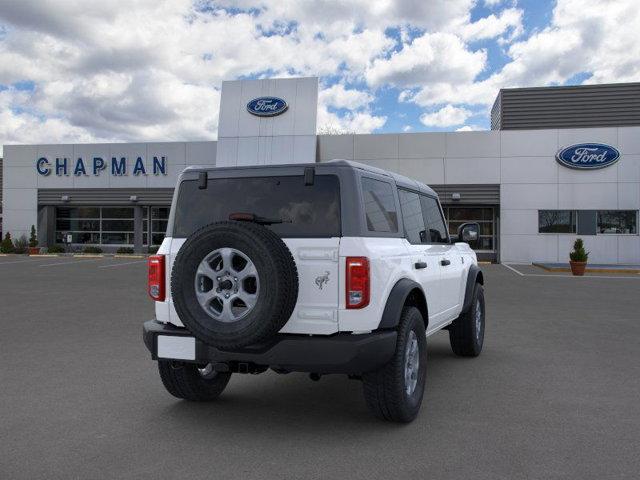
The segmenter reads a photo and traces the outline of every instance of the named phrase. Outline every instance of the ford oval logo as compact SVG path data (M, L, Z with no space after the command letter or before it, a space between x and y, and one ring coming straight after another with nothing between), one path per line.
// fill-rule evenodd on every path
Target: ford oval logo
M277 97L260 97L252 100L247 104L247 109L249 113L258 116L276 116L282 114L287 110L288 106L285 100Z
M590 170L603 168L611 165L618 161L620 154L617 149L608 145L596 143L585 143L569 146L559 151L556 156L558 162L567 167L577 169L585 169Z

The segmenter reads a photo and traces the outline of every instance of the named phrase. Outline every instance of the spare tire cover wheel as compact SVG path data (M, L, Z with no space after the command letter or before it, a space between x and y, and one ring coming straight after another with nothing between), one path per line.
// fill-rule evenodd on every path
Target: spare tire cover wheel
M298 279L295 261L285 243L272 231L260 225L252 223L230 221L214 223L200 229L190 236L181 248L174 262L171 279L172 297L176 311L184 325L198 338L211 345L223 348L238 348L266 341L283 327L293 312L298 297Z

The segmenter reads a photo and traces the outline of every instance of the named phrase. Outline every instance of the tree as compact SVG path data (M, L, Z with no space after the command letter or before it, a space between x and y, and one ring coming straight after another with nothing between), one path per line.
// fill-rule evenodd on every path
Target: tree
M14 246L9 232L7 232L5 236L0 245L0 252L5 253L13 253L14 251Z
M35 226L33 224L31 227L29 242L29 247L37 247L38 243Z

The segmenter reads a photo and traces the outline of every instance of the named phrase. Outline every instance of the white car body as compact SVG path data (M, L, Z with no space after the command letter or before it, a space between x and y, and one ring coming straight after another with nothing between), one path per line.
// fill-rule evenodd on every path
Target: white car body
M387 300L394 285L401 279L406 278L419 284L425 293L429 314L427 336L454 322L462 310L468 273L471 265L477 265L476 253L466 243L413 245L404 238L347 237L335 238L287 238L283 240L292 253L297 267L299 279L299 291L297 304L291 316L279 333L318 335L331 335L339 332L368 333L378 328ZM371 287L369 306L359 309L347 309L345 297L345 259L350 256L362 256L370 259ZM166 269L166 284L170 286L173 261L186 239L166 237L157 254L165 255ZM183 326L171 300L171 292L169 288L164 302L155 302L156 318L159 322ZM419 270L414 268L415 262L425 262L427 267ZM449 260L449 265L442 265L443 260Z

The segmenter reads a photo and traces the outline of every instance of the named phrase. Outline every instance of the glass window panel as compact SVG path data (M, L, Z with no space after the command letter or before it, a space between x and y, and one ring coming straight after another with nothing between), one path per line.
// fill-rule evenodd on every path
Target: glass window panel
M56 219L56 230L67 231L71 230L76 231L94 231L98 232L100 229L100 220L74 219L66 219Z
M479 222L480 226L480 234L483 235L493 235L493 223L491 222Z
M210 179L207 189L199 189L197 180L187 180L180 184L175 214L174 237L185 238L200 227L216 221L228 220L230 214L242 212L252 213L258 216L286 220L282 223L266 226L281 237L332 237L341 235L339 180L335 175L316 175L314 184L305 186L303 176L279 176L248 178Z
M464 220L468 221L475 220L479 220L483 219L483 211L492 209L487 209L468 207L453 207L449 209L449 218L452 220Z
M539 210L539 233L576 233L576 215L575 211L567 210Z
M421 195L422 209L426 225L427 225L428 237L427 241L431 243L444 243L448 242L448 237L445 225L440 209L439 205L436 199L428 196Z
M148 244L148 235L147 233L143 233L143 244L146 245Z
M405 230L408 241L413 244L426 243L426 230L420 202L420 198L418 194L400 189L398 192L399 194L402 216Z
M134 220L102 220L102 231L118 231L133 232L134 228Z
M152 236L152 245L160 245L164 239L165 234L154 233Z
M166 232L167 226L167 220L153 220L152 223L152 231L155 232L162 232L162 233Z
M480 237L477 243L476 249L483 250L493 250L493 238L491 237Z
M133 233L115 232L102 232L102 244L133 244Z
M57 218L89 218L100 219L100 209L96 207L56 207L56 214Z
M63 234L72 234L72 243L81 244L99 244L100 237L99 233L79 232L56 232L56 243L65 243L65 239Z
M168 219L169 215L170 207L152 207L151 210L151 214L152 218L157 219L164 219L164 220Z
M102 209L102 218L113 219L121 219L119 218L128 219L134 219L134 209L131 207L106 207Z
M366 220L369 231L380 232L398 232L398 222L392 186L389 183L369 178L363 178L362 183Z
M637 211L629 210L606 210L597 212L597 232L600 234L637 234Z

